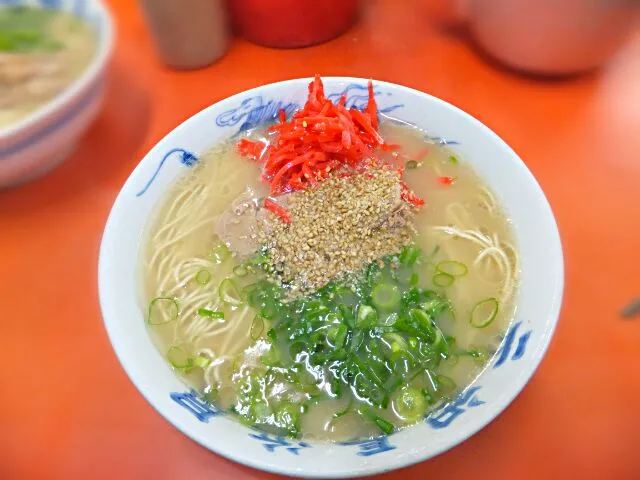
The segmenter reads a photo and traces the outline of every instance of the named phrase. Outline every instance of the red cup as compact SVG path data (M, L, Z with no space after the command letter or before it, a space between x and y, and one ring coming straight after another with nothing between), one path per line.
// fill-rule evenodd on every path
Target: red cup
M234 27L239 35L254 43L266 46L280 48L292 48L308 46L328 41L346 31L355 21L358 11L358 0L314 0L310 1L292 0L229 0L229 7L231 19Z

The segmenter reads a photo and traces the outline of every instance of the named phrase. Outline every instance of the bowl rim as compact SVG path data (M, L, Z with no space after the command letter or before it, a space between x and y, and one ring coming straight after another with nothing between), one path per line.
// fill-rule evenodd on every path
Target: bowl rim
M102 0L84 0L95 5L103 24L104 32L103 36L98 38L98 48L91 61L81 74L54 97L21 119L4 127L0 127L0 140L8 139L39 124L43 120L66 105L96 79L104 69L110 59L114 49L115 27L110 11ZM63 8L50 7L36 7L58 10L67 11ZM68 12L78 18L73 12Z
M277 86L283 87L301 82L310 82L314 77L302 77L270 83L242 91L211 104L183 121L154 144L134 168L117 195L106 222L100 246L98 264L98 288L100 306L106 331L113 349L122 367L132 383L152 407L173 426L199 445L216 454L240 464L271 473L306 478L343 478L366 477L411 466L439 455L457 446L487 426L511 404L528 383L538 368L549 346L559 319L563 299L565 273L563 248L555 216L546 196L535 177L520 157L507 143L485 124L460 108L435 96L401 84L372 79L374 85L403 89L412 95L423 96L429 101L451 109L458 115L465 117L486 136L501 145L517 164L523 177L535 190L548 216L551 237L550 242L555 250L557 262L551 270L558 275L553 293L549 300L548 314L538 348L531 353L529 365L520 369L512 384L504 390L509 392L494 403L491 411L483 415L481 421L463 431L445 445L438 446L429 451L392 456L384 466L373 465L363 462L358 470L326 472L297 471L294 467L274 463L268 465L249 456L242 456L241 449L223 451L209 443L207 437L190 429L187 423L178 419L155 401L143 378L134 378L129 361L124 359L125 349L110 321L105 314L105 298L103 291L107 282L105 247L114 229L115 213L119 213L127 201L124 194L136 190L132 180L140 177L145 164L151 161L152 156L159 152L163 143L176 133L191 128L210 110L215 108L221 103L229 103L246 98L246 96L259 93L265 89ZM350 83L364 83L370 80L361 77L323 76L323 81Z

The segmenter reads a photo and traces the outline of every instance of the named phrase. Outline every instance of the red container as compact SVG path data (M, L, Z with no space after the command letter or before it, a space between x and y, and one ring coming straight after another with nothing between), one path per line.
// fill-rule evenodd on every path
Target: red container
M237 33L251 42L271 47L284 48L291 48L307 46L324 42L338 36L349 28L355 21L358 11L358 0L229 0L229 8L232 22Z

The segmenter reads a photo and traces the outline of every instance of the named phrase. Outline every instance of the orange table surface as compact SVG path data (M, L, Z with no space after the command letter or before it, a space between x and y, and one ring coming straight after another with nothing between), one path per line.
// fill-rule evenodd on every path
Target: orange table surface
M524 391L496 420L466 442L427 462L378 477L382 479L537 479L541 478L640 479L640 320L621 320L618 310L640 294L640 90L640 36L635 36L617 58L602 71L573 79L551 81L520 76L485 62L464 40L437 30L418 1L371 0L359 24L335 41L304 50L273 50L235 39L229 53L214 66L194 72L172 72L159 64L135 1L110 1L116 19L118 36L105 108L71 158L43 179L0 194L0 479L265 479L276 477L235 464L202 448L171 427L137 392L119 365L103 328L97 293L97 258L103 226L118 190L143 154L178 123L213 102L257 85L315 74L369 77L403 84L433 94L458 106L485 122L517 151L540 182L552 205L562 235L566 265L565 301L556 334L542 364Z

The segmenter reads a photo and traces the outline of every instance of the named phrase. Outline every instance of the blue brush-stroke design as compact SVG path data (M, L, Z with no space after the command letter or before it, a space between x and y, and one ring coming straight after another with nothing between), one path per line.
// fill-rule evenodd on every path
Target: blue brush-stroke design
M136 194L136 198L142 196L148 189L154 181L168 158L172 156L173 154L178 153L180 154L180 162L187 167L191 167L195 165L198 161L197 156L193 153L182 148L174 148L165 154L153 175L149 180L143 189Z
M286 103L281 100L265 100L263 96L258 95L251 97L245 98L238 107L223 112L216 117L216 125L220 127L229 127L239 125L236 136L251 129L265 125L277 119L280 109L284 109L288 118L301 107L293 102ZM363 109L366 105L368 98L368 87L357 84L349 84L342 92L330 94L328 98L336 103L343 94L347 95L347 108ZM386 114L404 106L403 104L396 104L379 109L380 113ZM379 91L374 91L374 96L378 96L383 93Z
M302 441L298 442L293 442L289 441L283 437L270 435L257 429L258 433L249 433L249 437L263 442L263 445L268 452L273 453L277 448L283 447L288 452L297 456L300 450L306 448L311 448L310 444Z
M349 441L339 442L339 445L350 446L357 446L359 449L357 455L366 457L382 453L396 449L397 447L389 443L389 436L381 436L371 439L360 439Z
M485 403L487 403L475 396L474 396L467 402L467 406L471 408L479 406Z
M205 400L200 398L198 394L194 389L189 392L170 392L170 398L195 416L200 422L207 423L212 418L223 414L223 412L219 410Z
M392 112L397 109L405 107L404 106L404 104L396 104L386 107L377 109L379 113L386 114Z
M436 429L440 429L448 427L455 419L467 411L464 407L469 408L474 408L486 403L475 395L482 388L479 386L474 386L462 392L454 401L447 404L439 410L434 413L429 415L426 419L427 424Z
M532 329L524 334L519 338L517 347L511 359L514 361L520 359L524 355L528 341L532 333Z
M497 353L497 359L493 367L494 369L499 367L505 363L509 358L517 334L522 322L521 320L510 327L504 340ZM529 339L532 333L532 329L519 336L517 345L515 351L511 357L512 362L518 360L525 354Z
M460 142L455 140L448 140L442 137L438 136L434 136L426 135L426 138L431 141L435 143L437 143L441 145L460 145Z
M257 127L262 126L277 119L279 111L283 109L289 118L300 107L292 102L286 103L280 100L270 100L266 101L260 94L243 100L238 107L226 111L218 115L216 119L216 125L220 127L228 127L240 125L236 135Z
M344 94L346 98L345 108L355 108L362 111L366 106L369 98L368 86L354 83L348 85L341 91L327 95L327 98L336 103ZM387 114L405 106L403 104L396 104L382 108L379 108L379 113ZM374 84L374 98L381 96L384 93L376 89ZM387 96L391 96L391 93L387 93Z

